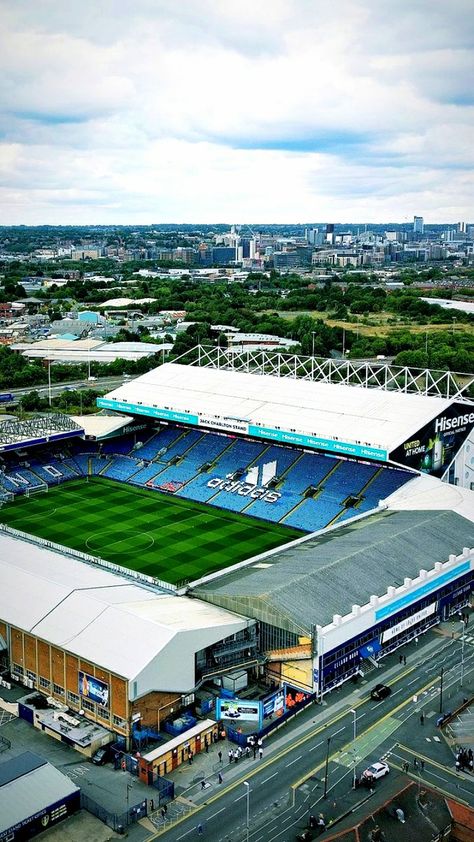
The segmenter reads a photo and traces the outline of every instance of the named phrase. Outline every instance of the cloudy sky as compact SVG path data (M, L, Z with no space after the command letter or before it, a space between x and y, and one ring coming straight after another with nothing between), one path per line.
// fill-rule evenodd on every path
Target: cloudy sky
M237 0L0 0L0 224L73 223L387 221L403 221L419 213L429 222L474 221L474 25L473 0Z

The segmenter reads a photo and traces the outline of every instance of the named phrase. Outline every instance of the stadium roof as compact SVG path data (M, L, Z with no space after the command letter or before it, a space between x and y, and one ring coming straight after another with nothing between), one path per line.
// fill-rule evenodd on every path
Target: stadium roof
M190 416L189 423L200 423L192 417L205 415L207 425L212 427L212 418L239 421L258 427L316 436L338 442L348 442L380 448L389 452L401 444L453 402L449 399L375 389L247 373L168 363L124 384L107 395L100 405L125 410L147 415L160 414L152 410L156 408L182 416L179 420L186 421L186 414Z
M312 624L326 625L332 622L334 615L350 612L354 604L365 605L373 594L380 596L385 594L388 586L400 584L405 577L416 578L422 568L431 570L437 562L446 562L451 554L463 552L464 547L474 547L474 523L453 511L440 510L410 511L386 510L290 547L273 552L249 567L226 574L193 590L196 596L231 610L246 613L254 618L298 634L310 634Z
M93 567L49 549L0 533L0 617L7 623L20 628L120 676L134 680L155 661L157 666L147 684L139 682L138 695L154 689L185 691L194 686L194 656L195 652L247 627L248 621L218 607L186 597L174 596L149 589L98 567Z
M106 438L112 434L122 430L126 432L125 428L134 420L131 416L117 415L89 415L75 416L71 415L70 418L83 429L86 436L98 439Z

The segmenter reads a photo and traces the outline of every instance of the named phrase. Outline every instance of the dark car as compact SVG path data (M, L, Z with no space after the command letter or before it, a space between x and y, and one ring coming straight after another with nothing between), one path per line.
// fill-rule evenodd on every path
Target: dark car
M110 746L106 745L98 749L91 757L91 761L96 765L103 765L113 760L114 754Z
M371 694L371 699L379 701L384 699L388 697L391 693L391 688L386 685L379 683L372 689Z

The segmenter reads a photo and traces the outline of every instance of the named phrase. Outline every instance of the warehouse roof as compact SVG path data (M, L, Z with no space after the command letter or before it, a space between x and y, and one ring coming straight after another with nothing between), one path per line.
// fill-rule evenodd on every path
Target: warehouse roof
M201 415L235 419L259 427L306 434L337 441L378 447L391 451L452 404L452 400L408 393L319 382L169 363L157 368L117 388L106 396L108 406L114 402L137 406L136 411L146 413L146 407L158 407L191 416Z
M0 764L0 835L11 829L56 803L62 801L72 794L79 792L79 788L66 776L48 762L31 752L25 752L19 756Z
M265 567L261 566L261 559L253 565L225 575L195 589L195 595L233 611L237 611L297 633L310 633L311 624L325 625L332 622L333 615L349 612L354 604L365 605L372 595L384 595L388 586L400 584L405 577L416 578L422 568L431 570L437 562L446 562L450 554L463 552L464 547L474 547L474 523L453 511L394 511L386 510L337 529L273 552L265 558Z
M179 634L193 634L202 629L215 642L246 627L246 621L225 610L206 603L153 590L100 568L88 565L51 550L0 532L0 617L8 623L30 632L51 643L126 678L133 679Z

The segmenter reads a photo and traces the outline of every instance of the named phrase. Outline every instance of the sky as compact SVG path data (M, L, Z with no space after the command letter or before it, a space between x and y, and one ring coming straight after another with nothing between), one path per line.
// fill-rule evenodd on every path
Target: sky
M419 214L429 223L474 221L474 15L471 0L280 0L0 0L0 224L94 224L207 223L404 222Z

